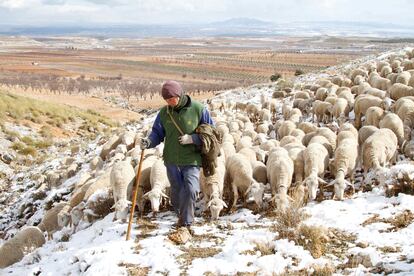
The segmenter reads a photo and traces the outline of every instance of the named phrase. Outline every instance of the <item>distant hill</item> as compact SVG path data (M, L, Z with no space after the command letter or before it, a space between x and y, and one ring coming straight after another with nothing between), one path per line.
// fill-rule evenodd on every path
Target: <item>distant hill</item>
M161 37L187 37L204 36L208 37L219 36L254 36L258 37L281 36L312 36L319 35L342 36L354 36L384 38L414 38L414 28L411 26L404 26L379 22L358 22L338 21L298 22L276 23L250 18L245 18L233 18L222 21L200 24L171 24L147 25L143 24L129 25L106 25L84 26L18 26L0 25L0 35L54 36L63 35L105 37L135 37L135 38L156 36Z

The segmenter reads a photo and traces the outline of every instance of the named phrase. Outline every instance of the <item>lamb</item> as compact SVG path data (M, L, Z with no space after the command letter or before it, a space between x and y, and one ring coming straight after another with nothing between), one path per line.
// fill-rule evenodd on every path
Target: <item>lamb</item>
M405 141L404 136L404 127L403 122L400 118L399 116L394 113L387 113L379 123L379 127L382 128L387 128L393 131L396 136L398 140L398 144L400 148L401 149L402 149L404 141Z
M37 227L29 226L22 229L12 238L3 243L0 247L0 268L5 268L23 259L24 256L30 253L36 249L40 247L45 243L45 239L41 230Z
M377 106L372 106L367 109L366 113L365 117L366 115L365 125L372 125L378 127L379 127L379 123L382 118L383 118L384 114L384 110L381 108Z
M368 95L359 95L356 99L354 104L355 122L355 126L358 130L361 126L361 117L365 114L367 109L372 106L384 107L386 103L385 101L384 101L380 98L374 96Z
M40 230L48 232L47 233L49 241L53 238L53 233L61 229L62 228L58 223L58 215L63 209L67 204L66 202L60 202L46 212L42 220L38 226Z
M330 183L334 185L334 195L340 200L344 199L343 198L346 185L353 187L353 180L356 166L358 154L358 146L357 141L354 137L342 140L335 152L333 164L333 171L335 175L335 179ZM351 183L345 180L345 178L348 174L351 178Z
M395 134L389 128L380 129L367 138L362 147L362 160L363 164L364 174L366 176L369 170L372 169L377 173L385 166L392 161L396 161L397 150L397 146L398 140Z
M323 87L319 87L321 88L318 88L315 94L315 100L324 101L327 96L327 90L328 92L327 88Z
M350 75L351 76L349 76L351 80L355 83L355 78L358 76L362 76L360 77L366 78L368 77L368 73L365 69L361 68L356 68L358 69L353 70Z
M110 174L110 184L113 192L114 202L115 202L114 207L115 211L114 220L121 219L124 223L126 220L130 202L128 199L131 196L132 192L133 185L135 181L135 173L134 169L131 164L131 158L128 158L124 161L119 161L114 164Z
M322 145L318 143L312 143L306 148L303 153L305 168L305 179L302 184L308 187L309 200L315 200L319 182L320 183L325 184L327 183L320 177L323 177L329 161L329 154L326 148Z
M389 79L381 77L377 72L372 72L369 77L368 80L368 81L372 87L377 88L383 90L389 90L387 89L391 86L391 82Z
M159 207L161 204L163 198L169 198L165 193L167 188L171 187L168 178L166 168L162 159L158 159L152 164L150 175L151 191L147 192L143 197L150 200L153 214L154 215L159 211Z
M225 165L224 154L223 154L217 158L217 167L214 174L210 176L206 177L201 169L200 176L200 186L206 208L210 208L211 216L212 220L216 220L218 217L223 207L227 207L226 203L222 199L224 183L225 169Z
M271 186L271 191L272 197L271 201L275 201L277 208L283 211L287 208L288 201L287 200L287 192L289 187L291 186L294 169L294 165L292 160L291 160L287 151L283 148L276 148L270 152L269 157L267 164L267 176Z
M345 121L349 114L350 108L346 99L342 98L338 98L335 103L333 107L333 116L336 120Z
M252 171L252 167L248 159L242 154L237 153L227 158L225 166L226 164L225 182L231 187L233 194L233 201L232 205L231 210L234 210L238 199L238 192L242 192L241 193L244 199L247 195L248 189L252 184L257 182L252 176L253 175ZM256 204L260 204L257 201Z
M324 122L328 121L332 113L332 111L333 107L331 103L327 102L323 102L321 101L315 100L313 104L312 109L314 116L316 116L316 118L317 122L321 122L324 121Z

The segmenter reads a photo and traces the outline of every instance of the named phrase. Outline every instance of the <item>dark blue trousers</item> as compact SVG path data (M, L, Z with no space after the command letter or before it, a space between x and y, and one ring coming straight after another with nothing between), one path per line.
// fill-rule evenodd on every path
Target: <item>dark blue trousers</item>
M171 203L173 207L175 212L184 226L188 226L192 224L194 220L194 213L196 200L200 189L199 181L200 167L196 166L180 166L169 164L165 164L167 169L167 174L171 185L170 190L170 195Z

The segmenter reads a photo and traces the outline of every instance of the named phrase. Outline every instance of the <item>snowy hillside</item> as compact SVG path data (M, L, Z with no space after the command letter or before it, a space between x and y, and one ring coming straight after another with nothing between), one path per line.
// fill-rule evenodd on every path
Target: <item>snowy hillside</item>
M318 199L307 203L302 209L292 205L285 213L269 206L267 202L271 197L270 187L267 183L264 199L266 203L262 210L257 210L251 198L247 204L239 204L234 214L224 210L217 221L210 221L209 216L200 213L204 206L200 200L193 236L186 244L176 245L168 238L177 219L171 211L164 209L153 218L151 212L134 221L130 241L125 241L127 223L113 222L114 213L105 214L100 217L84 219L75 228L68 225L54 233L53 238L18 262L6 268L0 269L0 275L210 275L352 275L375 274L414 275L414 196L406 193L392 194L392 188L405 181L412 185L414 177L414 163L400 152L397 163L385 169L385 181L379 185L375 174L369 173L365 178L360 167L355 171L355 194L347 189L344 201L332 200L333 188L320 186ZM40 222L47 208L73 199L74 192L81 182L96 181L110 170L118 153L126 154L127 150L117 148L108 153L100 169L91 169L91 161L102 153L106 141L111 139L98 137L96 141L77 153L64 152L52 162L42 164L27 172L9 176L10 185L7 195L14 198L4 209L0 224L4 239L0 243L3 244L14 235L22 225L36 225ZM364 64L386 60L391 56L404 54L406 50L398 50L376 57L369 57L347 64L326 69L322 72L300 76L291 83L282 81L275 83L255 85L247 89L237 89L221 92L214 101L228 103L236 102L260 104L263 97L272 98L273 92L289 88L286 99L277 99L277 118L282 118L282 103L292 104L295 92L317 84L320 79L345 75ZM66 171L72 161L80 165L75 173L63 179L62 183L52 185L50 189L46 189L41 185L50 181L47 177L41 182L42 177L54 171ZM126 127L134 133L144 132L154 119L152 115L139 124ZM108 197L109 188L104 186L93 194L94 199ZM230 113L236 115L238 111L223 111L215 110L216 122ZM327 173L324 180L329 183L335 178L331 173ZM314 122L310 115L304 115L301 121ZM335 128L336 122L318 125ZM351 111L348 121L353 122L354 115ZM137 153L130 149L128 153L136 157ZM43 196L37 195L42 188Z

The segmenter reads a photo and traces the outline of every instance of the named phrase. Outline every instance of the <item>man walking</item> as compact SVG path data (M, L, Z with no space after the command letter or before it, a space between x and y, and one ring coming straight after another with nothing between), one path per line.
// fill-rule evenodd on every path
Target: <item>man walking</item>
M190 227L194 220L194 213L196 198L200 190L199 179L200 167L202 163L201 153L200 149L202 142L198 134L195 133L195 129L201 124L214 124L208 111L201 103L195 101L185 94L180 84L175 81L166 81L162 87L161 95L167 103L158 113L152 127L152 131L148 137L141 140L141 149L152 148L164 141L164 146L163 157L171 187L171 202L178 219L177 227Z

